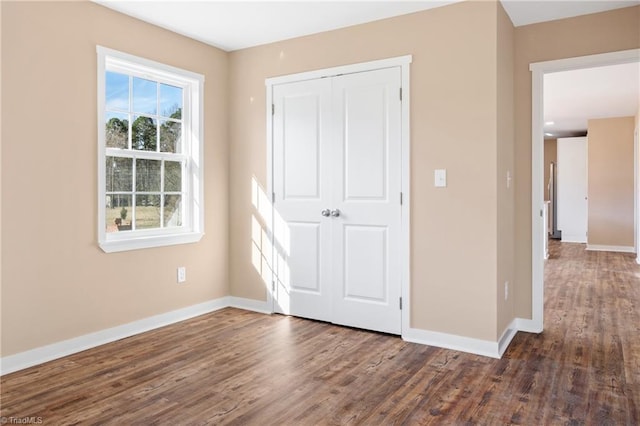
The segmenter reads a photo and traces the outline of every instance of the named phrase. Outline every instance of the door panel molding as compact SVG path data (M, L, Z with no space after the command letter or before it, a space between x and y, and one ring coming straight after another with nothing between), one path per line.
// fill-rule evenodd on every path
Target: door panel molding
M369 225L344 225L344 244L345 264L343 281L344 285L344 292L342 298L354 300L383 303L389 303L388 290L388 278L385 266L388 255L387 226ZM364 270L357 270L349 267L350 263L362 262L367 260L370 266ZM376 286L368 286L365 284L377 281Z

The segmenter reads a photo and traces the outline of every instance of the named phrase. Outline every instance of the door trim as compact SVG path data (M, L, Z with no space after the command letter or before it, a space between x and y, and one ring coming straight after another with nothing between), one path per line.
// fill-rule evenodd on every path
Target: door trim
M542 332L544 324L543 316L544 312L544 282L543 231L544 223L539 215L540 209L544 208L543 159L544 139L543 132L544 116L543 118L544 75L548 73L636 62L640 62L640 49L628 50L533 63L529 64L532 75L532 157L531 161L532 169L532 208L531 212L532 252L532 320L525 320L527 326L525 331ZM634 160L635 174L637 174L638 162ZM638 198L637 192L634 197Z
M334 67L306 72L274 77L265 79L266 91L266 109L265 107L267 138L267 194L269 198L273 192L273 126L272 117L273 89L274 85L321 78L343 74L347 74L370 71L387 68L400 67L402 92L401 107L401 188L402 194L401 217L401 295L402 299L401 332L403 337L410 328L410 312L411 306L410 293L410 207L411 203L410 190L410 64L412 60L412 55L406 55L397 57ZM275 300L271 291L267 291L267 304L273 313ZM269 237L273 243L273 239L269 230ZM271 282L275 278L272 271ZM269 228L273 230L273 223L271 223ZM272 214L275 207L271 206ZM276 252L272 249L272 253Z

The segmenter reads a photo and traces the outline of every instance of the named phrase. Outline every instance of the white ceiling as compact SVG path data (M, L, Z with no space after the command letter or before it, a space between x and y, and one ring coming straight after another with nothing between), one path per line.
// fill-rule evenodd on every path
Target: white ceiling
M118 11L225 50L231 51L373 21L446 5L461 0L447 1L260 1L186 1L94 0L95 2Z
M634 116L639 109L640 85L640 63L634 63L553 73L544 75L544 118L545 122L553 121L554 124L545 124L545 132L547 137L569 136L587 131L587 119Z
M603 0L501 0L504 7L513 22L514 26L519 26L555 20L601 12L640 4L640 1L634 0L625 0L621 1L609 0L601 1Z
M291 0L287 1L145 0L92 0L104 6L227 51L231 51L415 12L442 6L460 1L420 0L416 1L390 0L364 1L360 0L318 1ZM560 136L586 130L586 119L593 118L634 115L638 108L639 72L637 64L551 74L545 77L545 121L555 121L554 125L546 125L544 130ZM519 26L627 7L640 4L640 0L501 0L514 25Z
M447 5L461 0L438 1L432 0L406 1L402 0L354 1L242 1L184 0L180 1L152 0L94 0L95 2L120 12L225 50L230 51L335 29ZM584 0L561 1L555 0L501 0L513 23L517 26L592 13L640 4L640 0L606 1Z

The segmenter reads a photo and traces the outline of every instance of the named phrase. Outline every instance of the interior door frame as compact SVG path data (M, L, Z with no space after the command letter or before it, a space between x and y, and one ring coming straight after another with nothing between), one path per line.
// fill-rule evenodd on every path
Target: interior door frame
M532 75L532 161L532 208L531 212L532 252L532 318L522 330L539 333L543 331L544 325L544 261L543 250L544 226L541 212L544 207L544 161L543 157L544 149L544 136L543 132L544 118L543 112L544 98L544 75L550 73L611 65L640 62L640 48L627 50L541 62L531 63L530 68ZM638 204L639 200L637 186L634 190L635 221L637 228L639 208ZM634 162L634 175L638 175L638 158ZM634 230L634 236L636 240L634 245L638 247L637 235L638 230Z
M412 54L396 57L340 66L293 74L269 78L265 79L266 91L266 115L267 185L267 194L273 201L273 144L273 86L288 83L362 72L373 71L387 68L400 67L402 92L401 103L401 190L402 194L401 215L401 292L402 301L401 324L402 336L410 327L410 287L410 181L410 65L412 61ZM275 310L275 299L272 290L267 292L267 306L270 306L272 314ZM270 230L269 235L272 242L272 253L275 253L273 237ZM275 211L274 206L271 205L273 219ZM272 271L271 283L276 280ZM274 229L272 222L269 229Z

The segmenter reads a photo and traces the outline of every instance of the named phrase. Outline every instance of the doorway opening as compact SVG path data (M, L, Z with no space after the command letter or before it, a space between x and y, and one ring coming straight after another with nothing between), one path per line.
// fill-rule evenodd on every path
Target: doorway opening
M529 65L532 72L532 209L531 213L532 223L532 331L542 332L544 325L544 262L546 250L547 227L545 209L544 155L545 119L544 113L545 75L566 71L578 70L624 64L640 63L640 48L624 51L535 63ZM636 130L634 153L634 250L638 252L638 207L637 183L638 179L638 139Z

